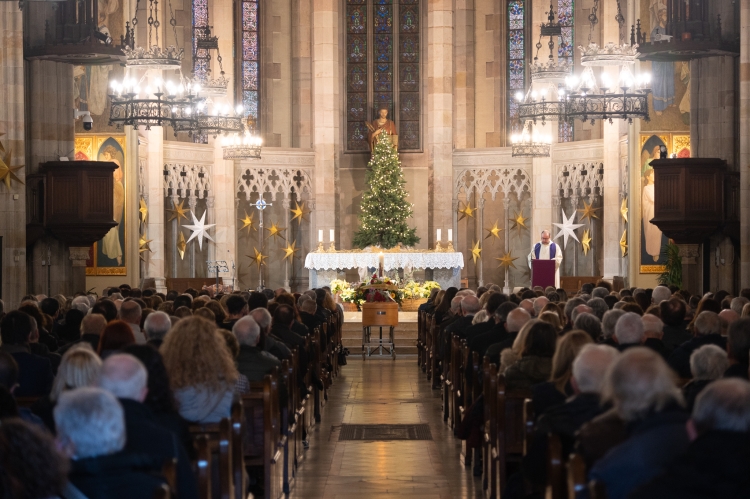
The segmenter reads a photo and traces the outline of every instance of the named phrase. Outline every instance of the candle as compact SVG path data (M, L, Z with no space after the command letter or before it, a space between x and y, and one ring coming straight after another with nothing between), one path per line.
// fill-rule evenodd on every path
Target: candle
M381 251L378 255L379 264L379 268L382 269L384 268L384 255Z
M330 242L334 242L335 238L335 229L330 229Z
M441 229L437 229L437 241L440 242L441 240Z
M448 229L448 241L452 242L452 229Z
M322 243L323 241L323 229L319 229L319 242Z

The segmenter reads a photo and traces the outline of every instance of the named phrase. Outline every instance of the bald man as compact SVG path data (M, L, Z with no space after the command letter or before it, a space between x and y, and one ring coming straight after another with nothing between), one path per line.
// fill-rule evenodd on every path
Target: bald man
M559 269L563 258L562 251L555 243L551 241L551 233L546 229L541 232L541 241L536 243L528 256L528 264L531 269L531 262L533 259L544 260L553 260L556 262L555 267L555 287L560 289L560 276Z
M100 387L118 398L124 413L126 432L125 452L135 454L144 454L152 459L154 463L161 463L173 459L177 459L177 492L180 498L197 499L197 482L185 449L176 435L160 424L145 402L148 392L148 375L145 366L134 356L127 354L112 354L103 363L99 383ZM161 464L157 464L154 470L157 474L161 472Z

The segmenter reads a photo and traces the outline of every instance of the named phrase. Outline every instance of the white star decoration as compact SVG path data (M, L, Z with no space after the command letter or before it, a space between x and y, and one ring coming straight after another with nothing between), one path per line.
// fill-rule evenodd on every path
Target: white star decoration
M562 224L554 223L553 225L557 226L560 229L558 233L553 239L558 239L562 235L564 239L563 248L565 249L569 236L574 238L577 241L579 241L575 233L576 229L584 225L585 224L575 224L576 211L575 210L569 219L563 209L562 214L563 222Z
M204 237L212 241L214 241L208 233L207 230L216 224L205 224L205 219L206 213L205 210L200 220L196 219L195 214L191 211L190 213L193 219L193 225L184 225L182 226L189 229L193 232L187 242L188 243L196 237L200 248L198 249L202 249L202 242Z

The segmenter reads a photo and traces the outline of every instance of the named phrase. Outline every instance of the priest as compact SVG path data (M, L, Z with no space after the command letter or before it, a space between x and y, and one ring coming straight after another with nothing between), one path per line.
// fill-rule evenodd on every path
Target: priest
M545 229L541 233L541 241L536 243L528 256L528 263L530 268L532 259L547 260L555 260L555 287L560 289L560 265L563 259L562 250L553 242L551 242L551 236L550 231Z

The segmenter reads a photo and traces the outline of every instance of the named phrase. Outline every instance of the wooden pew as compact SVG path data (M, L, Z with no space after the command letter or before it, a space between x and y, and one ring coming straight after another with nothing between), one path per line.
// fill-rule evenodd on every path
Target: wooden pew
M496 472L498 490L502 490L507 484L507 465L511 462L520 462L523 453L525 429L524 424L524 400L532 397L528 391L507 392L504 374L498 374L496 387L497 421L497 438L495 442L496 456L494 465Z
M483 384L484 402L484 434L482 451L483 459L482 463L483 469L483 478L482 482L485 495L488 499L493 499L498 497L497 490L497 474L496 469L493 465L496 460L497 449L495 449L495 443L497 439L498 427L498 407L496 400L498 392L497 383L498 379L497 372L497 365L489 363L489 358L484 356L483 365L484 380Z
M448 422L450 417L450 408L452 400L451 394L453 382L452 381L452 341L448 343L448 351L446 351L443 359L442 372L440 377L441 381L441 388L442 410L443 422Z
M211 488L212 481L210 476L214 469L218 469L218 491L220 499L235 499L235 485L234 481L232 444L233 442L232 425L229 418L224 418L218 423L190 425L190 433L194 436L198 460L197 464L199 480L202 492L204 492L202 487L207 484ZM208 462L207 470L200 470L203 462ZM209 497L214 496L214 489L208 488ZM207 443L208 450L202 447L204 437ZM201 476L201 472L208 473L209 477Z
M545 490L545 499L567 499L567 492L563 468L564 465L562 453L562 444L557 434L549 433L548 436L547 463L546 467L547 483Z
M197 434L193 441L196 451L196 459L195 466L198 485L198 495L199 499L212 499L212 472L211 468L212 458L209 442L209 437L205 434Z
M587 490L588 489L586 477L587 472L585 462L583 458L580 454L574 453L570 455L567 465L567 497L570 499L582 498Z
M524 399L523 408L524 434L523 451L523 456L527 455L530 449L536 420L533 408L533 403L531 398Z
M422 361L422 354L424 343L424 330L423 326L424 320L426 313L423 309L418 312L417 322L418 328L418 335L416 344L417 350L417 364L424 372L424 365Z
M466 377L466 386L464 389L464 407L462 419L467 416L466 412L476 400L481 392L481 387L478 381L480 376L479 353L475 352L469 352L467 347L467 359L470 354L472 363L471 375ZM463 440L461 450L460 460L467 468L472 466L473 456L475 449L468 444L467 440Z
M450 376L451 382L449 420L449 427L455 429L459 421L460 415L460 398L463 381L463 372L464 366L463 361L462 340L458 335L453 335L451 342L451 365Z

